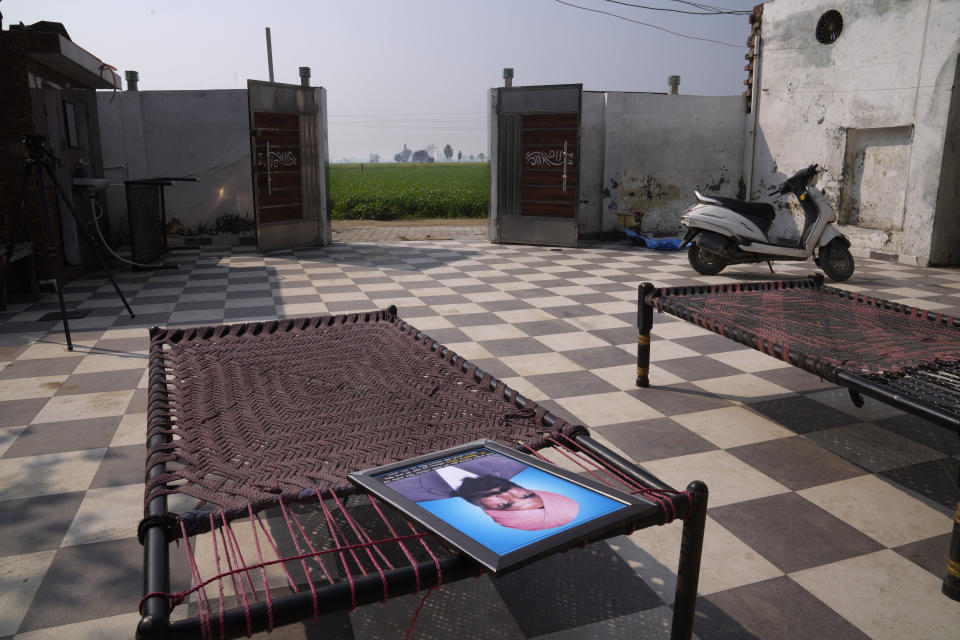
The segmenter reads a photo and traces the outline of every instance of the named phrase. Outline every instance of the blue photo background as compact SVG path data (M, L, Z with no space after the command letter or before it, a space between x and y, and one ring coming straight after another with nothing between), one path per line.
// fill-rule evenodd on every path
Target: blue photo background
M528 468L509 479L526 489L547 491L570 497L579 504L578 515L564 526L532 531L513 529L499 525L476 506L459 497L417 502L419 506L439 517L496 553L502 555L603 515L625 508L624 504L534 468Z

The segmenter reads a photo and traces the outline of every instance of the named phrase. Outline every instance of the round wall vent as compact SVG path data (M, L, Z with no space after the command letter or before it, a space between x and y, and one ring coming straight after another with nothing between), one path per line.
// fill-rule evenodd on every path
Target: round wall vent
M815 34L818 41L823 44L832 44L841 34L843 27L843 20L841 14L835 10L829 10L822 15L818 21Z

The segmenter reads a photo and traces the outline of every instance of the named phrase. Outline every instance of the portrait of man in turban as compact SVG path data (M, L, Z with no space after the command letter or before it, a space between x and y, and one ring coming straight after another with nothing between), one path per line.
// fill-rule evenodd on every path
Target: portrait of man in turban
M491 454L391 482L389 487L409 499L418 502L458 497L478 507L497 524L507 528L530 531L548 529L565 525L574 519L579 511L579 504L571 498L557 493L520 486L509 479L530 468L525 464L498 454Z

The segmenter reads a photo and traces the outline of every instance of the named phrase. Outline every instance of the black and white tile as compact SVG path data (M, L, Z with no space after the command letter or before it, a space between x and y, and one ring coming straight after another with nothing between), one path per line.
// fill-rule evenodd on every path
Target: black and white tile
M89 312L71 323L75 349L67 352L59 323L39 319L57 307L54 297L14 303L0 315L0 637L39 640L46 638L131 638L137 619L142 551L134 535L141 512L148 328L155 325L193 326L365 310L397 304L401 317L557 413L591 428L595 436L678 488L702 478L711 492L695 634L700 638L955 638L960 627L960 605L939 594L957 490L960 444L956 434L874 402L855 409L844 390L675 318L657 314L654 320L650 389L634 388L636 293L641 281L668 286L806 276L812 264L777 264L775 276L763 265L732 268L716 277L698 277L680 252L657 252L614 243L567 249L487 244L476 229L463 234L446 227L447 240L349 242L264 255L237 248L182 250L169 256L180 269L116 274L137 315L130 319L107 281L94 273L66 287L68 305ZM481 578L448 585L425 600L412 638L668 638L681 524L675 522L558 555L501 579ZM949 313L960 313L960 271L859 260L856 274L842 287ZM394 638L403 636L423 596L413 595L276 631L276 638Z

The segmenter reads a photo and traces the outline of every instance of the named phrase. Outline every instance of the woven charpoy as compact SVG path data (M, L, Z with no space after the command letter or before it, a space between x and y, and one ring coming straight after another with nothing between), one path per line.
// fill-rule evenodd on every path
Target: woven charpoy
M907 399L915 399L946 412L953 417L944 425L959 430L958 423L960 419L960 362L951 362L939 361L934 363L921 365L891 373L866 376L869 381L900 397ZM957 482L960 484L960 475Z
M838 370L861 376L892 376L920 369L931 370L960 360L960 322L951 317L822 285L813 278L801 280L654 289L647 297L648 304L834 381Z
M210 509L237 516L285 501L310 500L320 490L350 491L346 474L484 438L535 449L549 446L548 437L573 436L586 430L553 417L549 428L542 422L546 410L528 401L520 410L515 393L396 317L390 310L365 313L191 329L154 329L151 338L151 381L147 439L163 434L166 440L149 448L147 468L165 461L166 472L147 479L146 501L162 494L179 493L199 500L195 508L179 514L180 520L202 528Z

